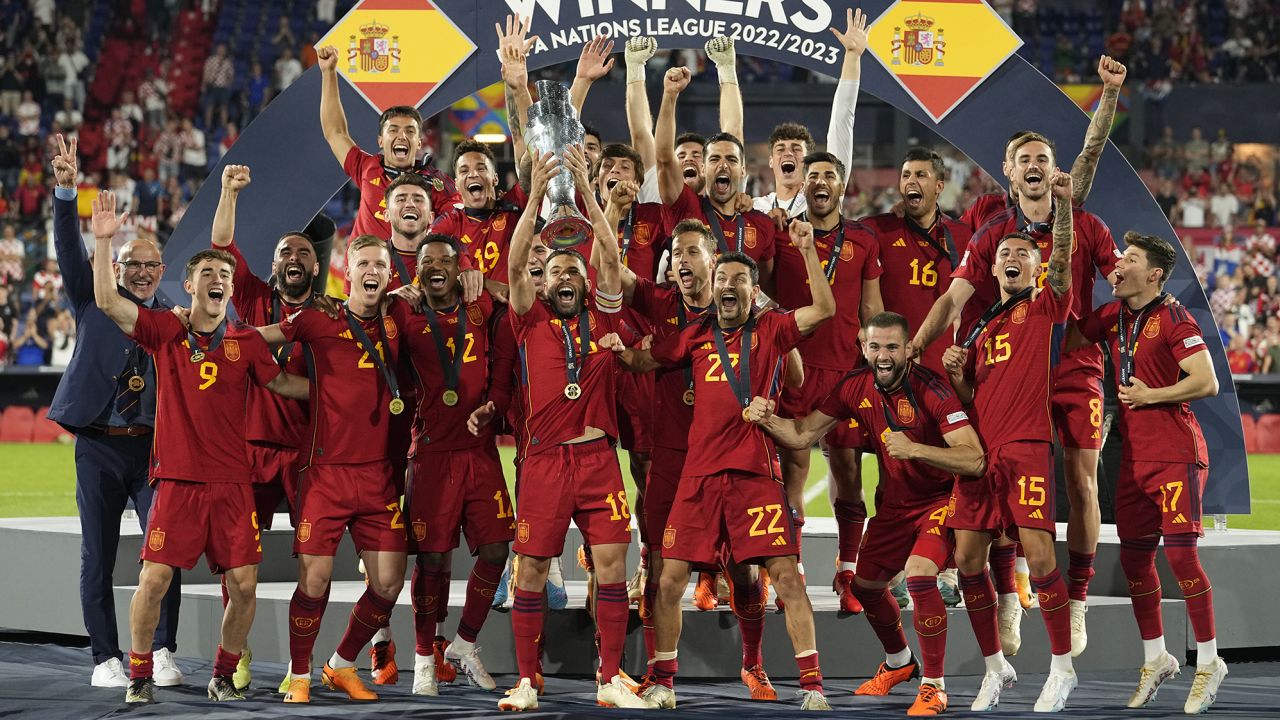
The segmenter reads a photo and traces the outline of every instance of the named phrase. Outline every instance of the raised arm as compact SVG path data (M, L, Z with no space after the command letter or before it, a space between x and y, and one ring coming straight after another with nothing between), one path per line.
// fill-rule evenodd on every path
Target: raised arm
M251 182L249 166L241 165L226 165L223 170L221 183L221 191L211 230L212 245L216 248L225 248L233 242L234 236L236 205L239 192Z
M1086 133L1083 148L1072 165L1071 174L1074 182L1073 203L1082 205L1090 192L1099 162L1109 135L1118 103L1118 96L1128 70L1123 64L1108 56L1104 55L1099 58L1098 74L1103 83L1103 93Z
M856 103L860 85L861 58L867 46L867 19L860 9L848 9L845 32L841 32L834 28L829 28L845 51L839 81L834 95L826 142L827 150L845 163L846 167L851 167L853 152L853 137Z
M597 297L597 304L613 308L614 303L620 303L621 285L621 262L616 233L616 225L611 225L597 201L589 179L588 162L583 149L579 144L566 148L565 165L575 181L575 188L587 211L587 216L592 225L593 235L592 263L597 269L595 289Z
M810 305L796 309L795 319L801 333L808 334L836 314L836 303L830 286L824 273L814 245L813 229L810 223L795 219L790 225L789 232L792 243L800 252L804 260L812 301Z
M56 182L53 205L53 226L55 254L69 299L78 307L92 302L94 297L92 272L81 235L76 204L76 185L78 173L77 140L72 138L69 144L61 134L56 136L60 151L52 158L53 171Z
M522 19L517 16L507 16L505 32L501 25L494 23L499 39L499 52L509 126L511 131L518 180L527 194L529 187L529 170L527 150L523 135L529 108L532 104L532 97L528 89L527 56L529 51L537 41L537 36L526 37L531 23L531 18Z
M618 253L616 238L616 229L623 218L637 199L640 187L636 182L628 180L618 181L610 190L603 212L605 227L609 228L609 234L613 239L614 253ZM636 275L625 264L619 263L619 274L624 300L629 303L636 287ZM597 251L592 253L592 266L599 270L599 258L603 254Z
M338 49L332 46L325 46L317 49L317 60L322 73L320 112L321 127L326 141L338 162L344 164L349 153L355 142L349 134L347 120L340 100L339 81L337 73Z
M691 77L689 69L685 67L670 68L664 76L662 101L660 105L655 132L655 150L659 192L662 203L669 205L675 203L683 189L683 178L677 161L675 148L676 128L675 115L678 96L689 84Z
M718 35L707 41L704 47L707 57L716 64L719 83L719 118L721 131L731 134L740 139L744 138L744 116L742 96L736 73L736 55L733 38Z
M576 70L575 77L570 89L571 103L580 116L591 85L596 81L605 77L614 65L615 59L610 57L614 47L614 41L602 35L597 35L583 47Z
M886 452L894 459L923 462L953 474L969 476L981 476L986 470L985 453L976 431L970 426L964 426L947 433L942 437L947 446L942 447L914 442L902 432L890 432L884 442Z
M528 261L539 212L549 179L562 171L554 154L543 156L535 150L531 150L533 163L531 188L528 201L514 230L509 250L508 265L510 310L521 315L529 311L536 299L533 283L528 271Z
M805 450L811 447L832 428L837 424L838 420L818 410L812 412L802 418L783 418L774 414L775 402L764 397L755 396L746 410L748 420L758 425L772 436L783 447L794 450Z
M640 156L645 169L655 167L656 162L653 120L646 89L645 76L646 63L653 57L657 49L656 39L652 37L632 37L626 41L624 55L627 71L625 105L632 146Z
M1049 259L1045 284L1051 287L1059 297L1070 291L1072 278L1071 257L1073 230L1073 213L1070 205L1072 194L1072 175L1056 169L1050 179L1052 192L1057 204L1053 229L1053 242L1052 251Z
M139 312L137 304L119 294L112 266L112 239L129 213L116 214L116 198L111 191L103 191L94 199L91 226L95 239L95 252L93 262L94 293L96 305L128 335L132 335Z
M947 291L937 299L918 329L911 343L913 354L918 355L959 318L962 310L975 291L974 286L966 279L953 277Z

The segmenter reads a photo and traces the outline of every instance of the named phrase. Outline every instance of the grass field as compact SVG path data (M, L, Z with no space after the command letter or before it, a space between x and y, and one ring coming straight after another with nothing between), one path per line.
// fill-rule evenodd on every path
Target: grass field
M0 465L4 479L0 481L0 517L72 516L76 514L74 491L74 468L73 447L66 445L0 444ZM1229 516L1228 526L1236 528L1280 529L1280 455L1254 455L1249 458L1253 514ZM815 517L830 516L832 511L823 485L826 469L822 455L815 451L810 474L805 514ZM876 481L876 463L863 463L864 488L869 502L872 497ZM511 448L501 448L504 469L512 483ZM630 492L632 486L625 453L620 453L625 481Z

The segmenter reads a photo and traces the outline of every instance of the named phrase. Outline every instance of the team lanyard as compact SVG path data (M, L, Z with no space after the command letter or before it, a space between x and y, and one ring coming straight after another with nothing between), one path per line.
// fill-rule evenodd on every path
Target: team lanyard
M723 216L714 208L707 196L701 198L703 211L712 232L716 238L718 244L719 252L724 253L729 251L723 230L718 219ZM745 214L738 212L735 216L736 222L735 250L741 253L744 243L745 221Z
M282 310L283 303L277 288L272 294L271 324L279 323L283 318ZM276 361L282 368L286 365L292 352L293 342L285 342L275 353ZM315 297L314 291L301 305L297 306L294 310L300 310L310 307Z
M882 397L882 408L889 431L898 432L904 432L906 427L898 423L893 413L889 409L891 397L891 391L887 391L876 385ZM901 388L913 412L913 416L918 416L919 407L911 387L910 378L911 365L909 364L902 377Z
M1034 290L1034 286L1029 286L1003 302L998 300L990 307L978 321L968 335L961 344L961 347L966 349L971 347L981 333L991 321L1010 308L1031 296Z
M451 358L436 314L431 307L423 305L443 374L446 388L442 395L443 402L450 407L458 403L458 389L462 363L465 358L465 338L467 330L467 315L460 303L455 306L457 313L457 321L454 336L454 352Z
M915 234L923 239L949 259L953 268L957 265L956 248L951 231L943 220L941 209L936 211L934 227L942 226L943 238L941 247L931 231L925 229L918 225L909 217L904 217L908 229Z
M200 347L197 336L192 330L188 329L187 333L188 337L187 340L188 348L191 352L190 359L191 363L197 363L203 361L207 353L211 353L217 350L222 343L227 327L227 319L224 317L213 333L207 348L203 349Z
M1026 218L1019 204L1014 204L1018 226L1021 231L1028 234L1042 234L1051 232L1053 227L1054 217L1056 210L1056 201L1051 200L1051 212L1048 220L1043 222L1032 221Z
M409 286L413 284L414 279L407 266L401 254L391 241L388 241L388 250L394 264L402 285Z
M563 336L565 353L567 382L564 393L571 400L577 400L581 395L581 387L579 383L580 373L590 350L590 321L589 310L584 308L579 317L578 333L580 350L576 353L573 342L566 320L561 319L560 325Z
M686 405L692 406L694 402L694 385L692 373L692 365L683 368L683 372L686 388L683 394L683 400ZM684 301L682 295L678 300L677 310L678 316L678 328L683 329L687 324L687 315Z
M393 397L389 405L389 409L393 415L398 415L404 410L404 403L400 396L400 392L395 374L384 361L376 346L364 330L361 322L356 319L356 316L347 303L345 316L352 334L359 342L384 378ZM374 316L378 319L379 334L383 345L389 350L389 344L386 337L385 321L380 313Z
M738 371L734 369L728 350L724 334L716 318L710 324L724 375L743 410L743 416L745 420L747 409L751 402L750 350L753 330L756 318L753 313L744 325L741 333Z
M836 237L834 241L829 259L824 268L824 273L829 285L833 285L844 242L846 238L845 233L845 222L842 216L836 229ZM805 214L806 221L808 221L807 211ZM817 231L815 231L815 239L816 241Z
M622 242L620 248L620 259L625 261L629 247L633 239L634 229L635 203L633 202L630 207L627 214L623 219L619 221L619 228L622 233Z
M798 192L791 200L786 209L787 216L790 217L793 209L795 205L802 193ZM781 207L778 202L778 196L776 191L774 192L772 206L773 204L773 209L778 209Z
M1131 329L1126 325L1126 303L1121 301L1119 310L1118 335L1118 345L1121 356L1120 371L1120 385L1130 386L1134 370L1134 356L1138 339L1140 325L1147 312L1153 308L1158 308L1165 300L1166 294L1162 292L1149 303L1140 309L1134 317Z

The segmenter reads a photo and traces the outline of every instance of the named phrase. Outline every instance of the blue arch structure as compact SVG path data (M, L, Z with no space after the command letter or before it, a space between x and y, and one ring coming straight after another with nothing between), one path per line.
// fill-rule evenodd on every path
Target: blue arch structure
M885 0L772 0L585 0L593 16L582 17L580 0L510 0L506 1L434 0L436 4L478 48L420 107L424 117L435 114L500 78L493 27L511 11L533 12L532 32L545 42L530 55L530 70L576 60L585 41L595 34L645 33L660 22L708 32L717 26L775 30L832 46L828 25L843 24L846 7L861 6L874 22L891 4ZM193 200L166 248L171 258L182 258L209 244L209 230L217 203L222 164L250 164L255 183L239 200L237 235L246 258L261 272L269 266L274 240L285 231L302 227L348 180L324 141L319 124L320 72L314 66L278 97L243 132ZM1238 404L1222 344L1205 295L1169 223L1136 172L1115 146L1108 141L1087 206L1107 223L1118 236L1129 228L1170 238L1179 249L1179 264L1167 287L1200 323L1218 374L1220 395L1193 404L1211 452L1210 480L1204 496L1205 513L1249 513L1248 474ZM1004 142L1015 129L1033 128L1055 139L1062 159L1077 155L1089 119L1047 78L1016 53L937 124L868 51L863 61L861 88L936 131L993 176L1000 179ZM345 82L340 84L352 137L372 148L379 115ZM792 64L820 74L837 75L841 64L739 39L738 52ZM702 48L706 34L663 35L659 40L662 49ZM182 298L179 262L171 262L163 287L170 297ZM948 55L962 52L963 29L948 29ZM1110 299L1109 287L1100 282L1096 302ZM783 22L774 21L773 8L782 10ZM743 16L752 6L759 17Z

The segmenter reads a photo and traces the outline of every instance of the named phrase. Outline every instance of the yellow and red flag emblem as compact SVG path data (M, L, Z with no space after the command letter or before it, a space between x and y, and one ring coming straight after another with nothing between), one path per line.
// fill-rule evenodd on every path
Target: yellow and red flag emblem
M939 122L1021 46L1023 42L983 0L897 0L868 29L869 47L877 58L935 122Z
M317 46L333 45L339 49L338 74L347 79L379 113L395 105L418 106L476 50L476 46L444 12L427 0L361 0L320 41Z

